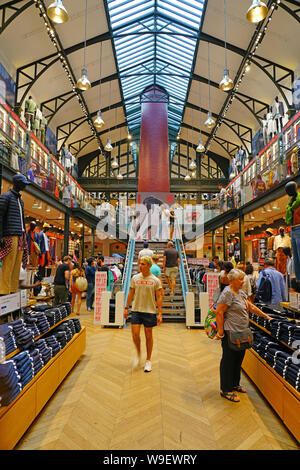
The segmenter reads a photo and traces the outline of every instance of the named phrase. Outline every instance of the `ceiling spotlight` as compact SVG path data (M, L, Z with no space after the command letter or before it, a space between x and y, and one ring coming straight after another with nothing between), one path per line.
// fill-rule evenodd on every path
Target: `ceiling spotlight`
M119 172L117 176L118 181L119 180L122 180L123 178L123 176L121 172Z
M103 118L102 120L102 115L101 110L99 110L96 118L93 123L94 123L94 126L98 129L99 129L105 124Z
M111 140L109 137L107 140L107 143L105 147L105 150L110 152L111 150L112 152L113 148L111 144Z
M234 84L232 80L229 76L229 70L225 68L224 70L223 77L219 85L219 88L223 91L230 91L234 86Z
M208 111L208 115L207 119L204 124L209 128L212 128L215 124L215 120L214 120L210 111Z
M51 3L47 9L47 14L50 19L55 23L61 24L67 22L68 18L68 14L66 9L63 4L62 0L56 0L52 4Z
M265 19L268 13L268 9L264 2L260 0L253 0L251 5L248 10L246 16L247 20L252 23L257 23Z
M132 137L130 133L128 131L128 133L127 137L129 141Z
M249 72L251 68L250 64L247 64L245 70L247 72Z
M205 148L202 141L202 137L201 139L200 137L198 145L196 149L197 152L204 152L205 150Z
M185 177L185 181L190 181L191 179L191 177L188 172L187 175Z
M89 80L88 79L87 74L87 70L88 69L84 68L82 70L82 77L77 81L76 86L81 90L85 91L91 88L91 84Z

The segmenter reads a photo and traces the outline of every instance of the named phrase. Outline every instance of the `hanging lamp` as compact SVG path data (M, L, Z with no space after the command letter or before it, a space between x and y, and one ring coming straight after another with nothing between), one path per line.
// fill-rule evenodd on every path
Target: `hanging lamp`
M195 162L193 156L190 164L189 167L192 170L196 168L197 166ZM192 111L192 144L191 148L193 151L193 135L194 131L193 122L194 122L193 117L193 109Z
M55 23L60 24L62 24L68 21L68 14L66 9L63 4L63 0L56 0L52 4L51 3L47 9L47 14L50 19Z
M113 148L111 144L110 131L110 125L109 128L109 136L107 140L107 145L106 143L105 150L106 150L110 152L114 149ZM109 111L110 113L111 97L111 82L110 80L110 85L109 102Z
M99 93L99 111L98 111L96 119L94 121L94 125L97 129L101 129L105 123L102 117L101 106L101 86L102 68L102 40L100 43L100 74Z
M223 74L223 77L219 85L219 88L223 91L229 91L233 88L234 84L232 80L229 76L229 71L227 65L227 52L226 31L226 0L224 0L224 33L225 53L225 66Z
M251 5L248 10L246 16L247 20L252 23L257 23L265 19L268 13L268 8L265 4L265 3L260 0L253 0Z
M116 159L116 157L114 157L114 159L112 163L111 162L111 167L115 169L118 168L119 165Z
M124 179L123 178L123 176L120 170L117 176L117 179L120 180Z
M84 66L82 70L82 74L81 78L77 81L76 85L80 90L85 91L91 88L91 84L87 77L86 60L86 45L87 25L87 4L88 0L86 0L86 4L85 23L85 31L84 50Z
M211 100L210 93L210 52L209 41L208 44L208 88L209 86L208 90L209 106L208 117L204 124L209 128L211 128L215 125L215 121L212 117L212 114L210 110L210 104Z
M184 179L186 180L184 181L190 181L191 179L191 177L189 173L187 173Z
M105 150L110 152L114 149L113 148L111 144L111 140L110 137L108 137L107 142L107 144L105 146Z

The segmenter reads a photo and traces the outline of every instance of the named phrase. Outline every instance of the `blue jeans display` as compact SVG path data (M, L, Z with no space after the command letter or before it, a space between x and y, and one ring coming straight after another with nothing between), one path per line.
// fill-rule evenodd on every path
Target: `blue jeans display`
M297 281L300 281L300 226L295 226L297 227L292 227L291 232L291 240L293 256L293 260L295 273Z

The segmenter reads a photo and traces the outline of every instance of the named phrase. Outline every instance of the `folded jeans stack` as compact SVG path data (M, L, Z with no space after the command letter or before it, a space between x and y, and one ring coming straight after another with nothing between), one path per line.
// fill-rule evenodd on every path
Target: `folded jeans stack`
M19 319L9 323L10 326L12 326L16 341L17 346L22 350L28 349L34 342L34 334L31 330L27 328L23 319Z
M63 319L61 314L59 308L52 308L48 310L47 310L44 312L51 326L53 326L59 322Z
M299 364L289 363L286 368L283 375L284 379L288 382L295 388L299 391L300 391L300 369Z
M24 320L26 327L26 328L30 329L33 333L35 338L41 334L40 331L37 326L37 319L27 315L24 316Z
M5 347L5 354L7 355L11 353L16 349L17 349L17 345L15 337L13 330L13 328L9 323L7 324L1 324L0 327L0 337L3 338Z
M81 329L81 325L80 320L76 318L73 318L69 320L72 321L74 324L75 328L75 332L78 333Z
M69 316L72 312L72 307L70 302L66 302L62 304L58 307L64 307L66 310L66 316Z
M76 331L74 322L71 320L67 320L69 321L64 322L70 329L72 333L72 338L76 333Z
M20 383L21 377L18 373L14 360L8 360L0 363L0 406L6 406L10 404L17 396L22 390L22 384Z
M39 371L44 367L44 363L41 355L38 349L32 349L29 353L33 362L34 374L35 377Z
M46 339L39 339L39 340L35 342L35 349L38 349L42 357L42 359L45 365L51 358L52 356L52 351L50 347L47 344L45 340Z
M23 388L32 380L34 376L34 372L33 361L28 351L24 351L14 356L13 361L15 362L18 373L21 377L20 381L22 385L22 389Z
M55 332L57 332L62 331L66 333L66 338L68 343L72 338L73 336L72 331L69 327L69 326L65 324L65 322L55 328Z
M64 331L56 331L58 332L54 332L53 336L56 338L62 349L66 346L68 342L66 332Z
M52 335L50 336L45 338L46 343L52 350L52 357L53 357L60 352L61 348L61 347L57 339L54 335Z

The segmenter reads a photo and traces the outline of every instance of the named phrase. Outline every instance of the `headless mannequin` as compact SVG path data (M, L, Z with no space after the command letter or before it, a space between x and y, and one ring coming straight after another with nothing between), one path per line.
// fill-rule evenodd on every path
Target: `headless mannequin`
M266 117L267 117L267 135L268 143L272 138L276 131L275 130L275 125L273 117L272 109L270 106L269 111Z
M20 192L25 189L28 180L22 175L15 175L13 178L13 187L7 192L1 195L0 212L0 228L1 232L0 239L0 243L2 267L0 283L0 295L6 295L17 292L19 288L19 279L21 264L26 265L28 260L28 255L27 244L25 235L25 231L23 202L21 198ZM23 177L24 181L17 180L18 177ZM12 223L12 216L14 216L14 223Z
M286 184L285 189L286 193L290 196L290 200L287 205L286 212L286 223L291 226L291 241L292 247L294 268L297 282L294 284L294 288L300 293L300 192L297 191L297 183L293 181Z
M241 170L245 170L244 169L246 165L246 152L244 148L242 147L241 146L238 152L240 157L241 166Z
M267 116L265 113L264 118L262 121L262 126L263 136L264 146L267 145L268 141L268 133L267 131L268 127L268 123Z
M277 133L283 132L282 131L283 123L284 111L284 107L283 102L279 101L278 97L276 95L275 100L275 102L272 109L273 118L274 118L276 126L276 129Z

